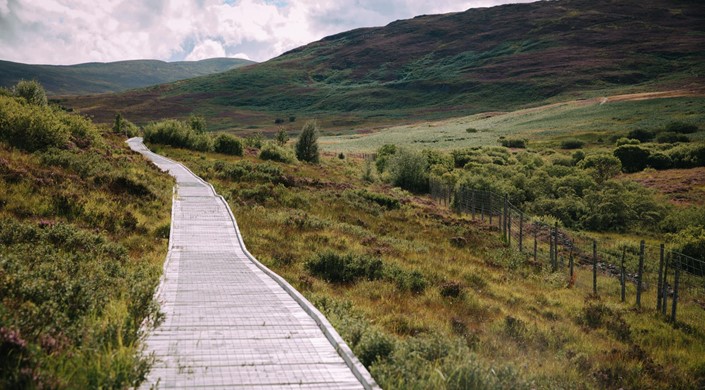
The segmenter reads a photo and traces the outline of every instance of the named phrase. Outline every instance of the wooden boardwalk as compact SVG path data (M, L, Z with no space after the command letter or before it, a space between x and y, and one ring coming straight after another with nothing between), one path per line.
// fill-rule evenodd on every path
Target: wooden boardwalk
M129 146L175 177L177 182L172 211L172 221L169 249L162 279L156 294L165 318L161 325L146 336L144 353L153 353L157 360L142 388L291 388L344 389L377 388L376 383L324 317L292 287L253 258L245 248L235 220L225 200L216 194L212 187L180 164L150 152L139 137L128 140Z

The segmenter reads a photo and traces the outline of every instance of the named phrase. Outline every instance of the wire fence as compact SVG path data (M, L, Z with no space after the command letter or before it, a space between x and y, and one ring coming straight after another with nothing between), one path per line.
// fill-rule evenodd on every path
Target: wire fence
M566 272L570 287L583 289L595 295L618 297L623 303L633 299L636 307L656 310L672 323L689 324L700 327L705 323L705 261L688 256L669 248L667 244L648 244L644 241L597 239L584 233L567 230L555 224L549 225L532 216L526 214L510 203L506 195L500 195L493 192L462 187L456 189L438 180L430 180L430 191L432 198L456 212L468 215L474 220L479 220L496 227L508 246L526 254L537 265L546 265L554 272Z

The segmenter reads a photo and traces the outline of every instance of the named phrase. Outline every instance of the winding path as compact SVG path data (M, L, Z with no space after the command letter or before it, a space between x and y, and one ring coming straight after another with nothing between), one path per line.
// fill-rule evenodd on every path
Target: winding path
M157 359L142 388L295 388L341 389L378 388L377 384L320 312L285 281L254 259L245 247L235 220L225 200L214 192L213 187L180 164L149 151L143 144L141 138L134 138L127 141L131 149L142 154L176 178L169 249L162 279L156 294L165 318L161 325L149 333L145 341L145 353L153 353Z

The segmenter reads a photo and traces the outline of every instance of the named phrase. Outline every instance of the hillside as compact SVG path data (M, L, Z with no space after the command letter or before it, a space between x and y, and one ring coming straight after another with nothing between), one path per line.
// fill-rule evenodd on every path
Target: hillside
M254 63L247 60L228 58L215 58L200 61L166 62L154 60L138 60L103 63L88 63L64 66L52 65L33 65L4 61L0 61L0 86L7 87L15 84L22 79L35 79L41 83L50 94L57 95L92 94L110 92L119 92L135 88L139 88L217 73Z
M321 117L326 127L351 128L387 120L396 121L413 117L443 117L516 108L544 101L590 97L609 94L676 89L702 89L705 64L705 10L699 2L686 0L626 1L559 0L469 10L465 12L425 16L394 22L384 27L359 29L335 35L296 49L264 63L211 76L113 96L77 98L65 102L100 120L109 120L118 108L139 123L159 117L180 116L193 110L208 116L215 129L270 124L276 116L296 115Z

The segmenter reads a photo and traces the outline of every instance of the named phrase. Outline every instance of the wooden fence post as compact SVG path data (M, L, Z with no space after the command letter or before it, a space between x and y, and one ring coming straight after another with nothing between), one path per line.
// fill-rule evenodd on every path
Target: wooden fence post
M625 261L626 251L626 247L627 246L623 247L623 251L621 259L621 275L620 279L621 285L621 302L625 302L626 298L626 278Z
M520 212L519 217L520 217L519 224L519 242L518 244L519 248L519 252L522 252L523 250L523 213Z
M475 191L473 188L471 191L471 214L473 221L475 218L476 205L475 202Z
M504 197L503 214L502 225L503 233L506 237L507 236L508 226L507 222L508 220L508 196L506 193Z
M657 294L657 312L661 310L662 301L661 296L662 298L663 279L664 257L664 246L663 242L660 246L660 252L659 269L658 273Z
M639 263L638 267L637 282L636 303L637 307L641 307L641 296L642 284L644 265L644 259L645 243L643 239L640 243Z
M668 296L667 279L667 273L671 257L672 257L672 252L669 252L665 260L664 265L663 283L662 290L662 297L663 301L661 306L662 314L665 316L667 313L667 300Z
M574 266L573 249L572 244L570 248L569 259L569 270L571 283L575 282L574 281Z
M511 213L508 213L507 216L507 238L508 246L511 250Z
M534 261L536 264L537 260L537 226L534 222Z
M593 239L593 292L596 296L597 294L597 241Z
M674 289L673 296L672 305L671 322L675 324L676 323L677 303L678 303L679 285L680 270L682 265L681 263L682 259L679 253L678 259L675 263Z

